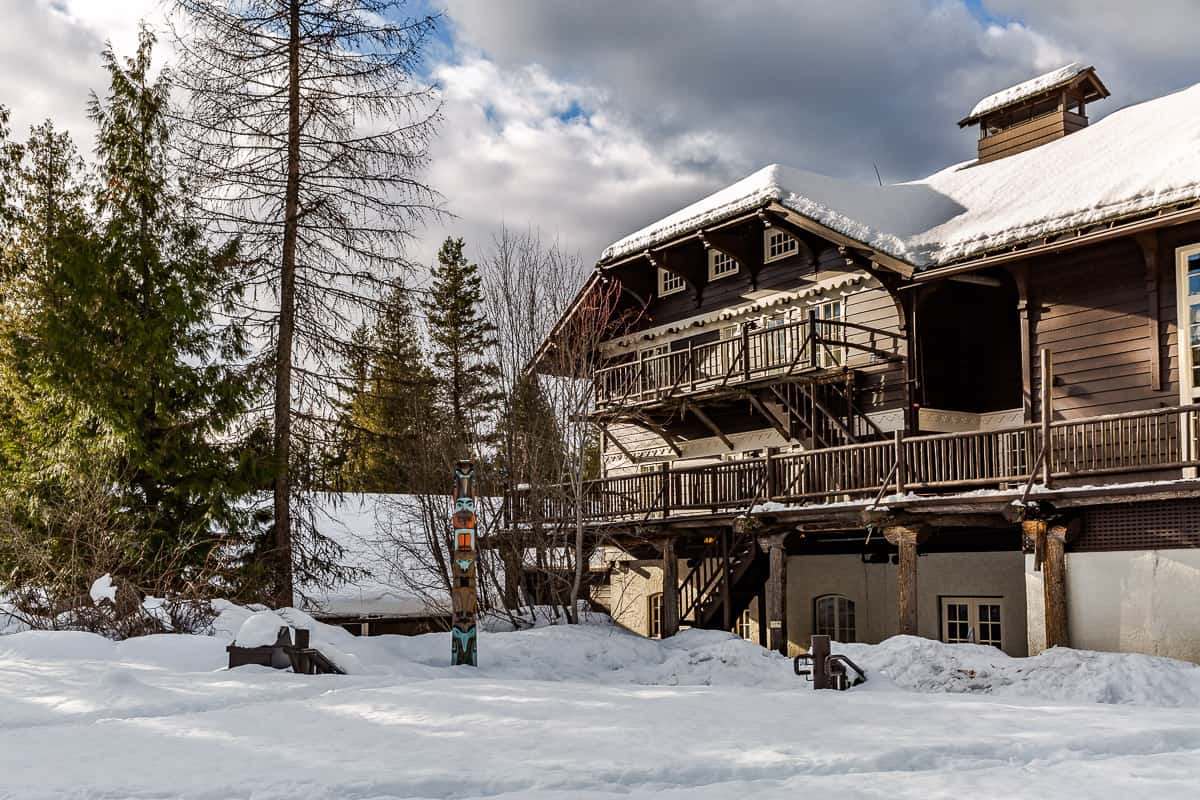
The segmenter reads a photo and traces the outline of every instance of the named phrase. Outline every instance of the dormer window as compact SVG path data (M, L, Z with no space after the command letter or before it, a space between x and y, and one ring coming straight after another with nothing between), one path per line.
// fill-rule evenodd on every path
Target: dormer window
M789 234L775 228L769 228L764 231L764 262L770 262L786 258L797 253L799 249L799 242Z
M686 287L686 283L682 276L659 267L658 272L658 296L663 297L683 291Z
M732 275L737 273L739 269L739 264L737 260L729 254L713 248L709 250L709 267L708 274L709 280L715 280Z

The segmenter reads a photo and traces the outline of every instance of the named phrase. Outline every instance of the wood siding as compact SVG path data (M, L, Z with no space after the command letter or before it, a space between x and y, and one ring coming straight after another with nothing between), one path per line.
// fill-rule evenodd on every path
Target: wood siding
M1067 419L1155 408L1177 403L1179 395L1175 329L1176 316L1173 248L1161 244L1157 255L1159 334L1157 343L1149 330L1149 304L1145 263L1140 247L1131 238L1121 240L1037 261L1032 266L1033 299L1040 312L1033 331L1033 349L1047 348L1053 355L1056 380L1053 394L1056 419ZM1157 348L1162 380L1160 391L1152 390L1153 349ZM1037 373L1033 375L1034 396L1041 396Z
M1086 126L1087 118L1073 112L1058 110L1017 124L1005 130L979 140L978 153L980 163L991 161L1021 152L1061 138Z

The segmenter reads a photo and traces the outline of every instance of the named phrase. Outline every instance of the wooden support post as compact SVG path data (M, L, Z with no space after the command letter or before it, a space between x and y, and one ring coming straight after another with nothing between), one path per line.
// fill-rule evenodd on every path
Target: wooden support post
M1081 526L1081 520L1077 519L1067 524L1056 524L1048 527L1045 534L1043 573L1046 643L1047 648L1058 646L1070 647L1065 552L1066 545L1076 537Z
M903 440L903 432L897 429L894 433L895 461L895 484L897 497L905 495L906 471L906 459L905 446Z
M730 532L728 528L721 528L722 584L723 630L731 631L733 626L732 615L732 588L729 545L729 536Z
M661 637L666 638L678 632L680 611L679 606L679 587L678 560L675 550L673 538L666 538L660 541L660 548L662 555L662 571L663 575L661 621Z
M1042 483L1045 488L1051 488L1053 471L1053 449L1051 440L1053 415L1053 385L1054 379L1052 354L1048 349L1042 348L1040 352L1041 412L1040 424L1042 439Z
M917 571L918 547L928 539L929 531L925 526L891 526L884 528L884 535L888 542L897 547L899 551L898 590L898 633L902 635L918 635L918 586Z
M768 634L768 617L766 593L765 585L758 593L757 597L758 609L758 632L759 644L764 648L769 647Z
M719 426L699 407L690 403L684 402L683 407L684 413L690 412L723 443L728 450L732 452L735 448L732 442Z
M769 574L766 590L766 600L767 612L766 623L768 630L768 647L786 656L788 652L787 622L786 617L787 595L787 559L783 535L769 537L764 543L769 555Z
M1017 306L1020 334L1023 420L1027 424L1033 422L1032 363L1032 351L1034 319L1034 310L1032 298L1032 282L1031 271L1028 263L1024 263L1012 270L1018 290L1018 301Z

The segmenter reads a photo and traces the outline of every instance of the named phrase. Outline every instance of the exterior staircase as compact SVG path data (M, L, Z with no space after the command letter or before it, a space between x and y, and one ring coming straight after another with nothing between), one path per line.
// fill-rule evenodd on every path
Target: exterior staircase
M768 570L768 559L753 536L739 534L711 536L711 541L706 541L702 552L688 561L688 570L680 585L680 625L706 629L727 629L727 621L735 621L750 605L760 593L766 581ZM726 617L726 604L729 608Z

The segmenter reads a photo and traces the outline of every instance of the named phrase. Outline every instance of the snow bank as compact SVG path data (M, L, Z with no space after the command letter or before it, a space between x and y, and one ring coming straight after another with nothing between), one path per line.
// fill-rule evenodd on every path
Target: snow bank
M274 643L279 626L310 629L311 642L351 676L386 678L389 682L440 678L583 682L608 685L751 687L788 690L807 688L793 673L790 660L723 631L686 630L664 641L641 638L616 626L604 615L588 614L581 625L548 624L548 614L539 626L515 631L480 631L480 668L449 668L449 635L357 637L336 626L324 625L298 609L267 610L220 602L212 636L159 635L114 642L89 633L30 631L0 637L0 659L34 662L92 661L182 672L218 671L227 663L225 645L234 640L246 646ZM989 695L1069 703L1097 703L1154 706L1200 707L1200 666L1164 658L1055 648L1033 658L1011 658L995 648L978 645L950 645L922 638L897 636L877 645L835 644L834 651L844 653L868 671L869 682L860 690Z
M991 646L963 644L951 645L919 637L895 636L878 645L835 644L834 651L844 653L874 676L882 674L901 688L923 692L990 694L1074 703L1097 703L1200 707L1200 667L1190 663L1161 657L1055 648L1030 658L1013 658Z

